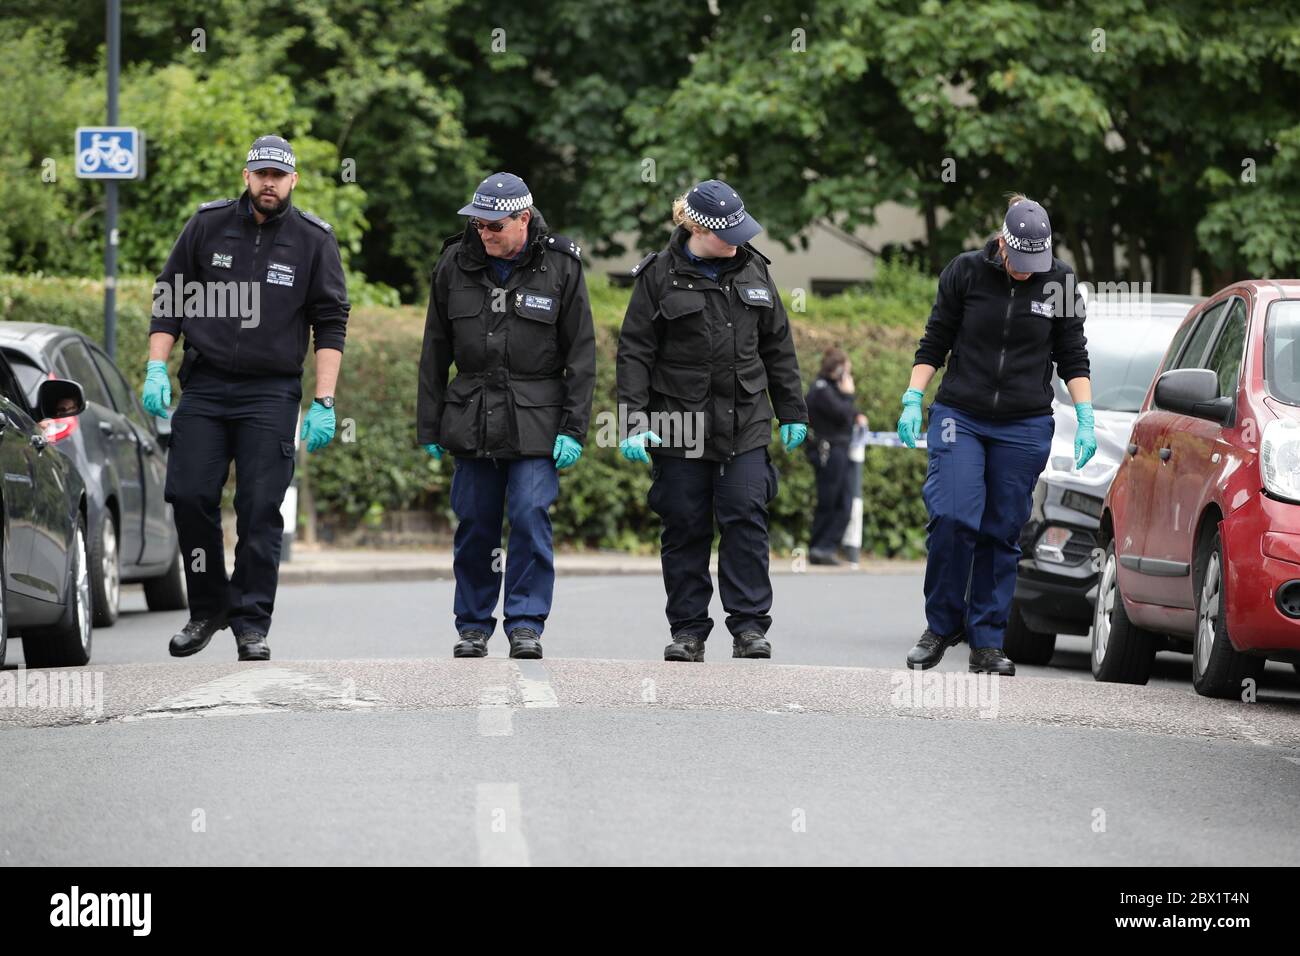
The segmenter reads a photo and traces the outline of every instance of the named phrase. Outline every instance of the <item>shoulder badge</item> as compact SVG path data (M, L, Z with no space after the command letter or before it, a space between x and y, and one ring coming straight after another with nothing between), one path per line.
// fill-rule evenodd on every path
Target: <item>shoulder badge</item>
M658 251L653 251L643 258L637 265L632 268L631 273L634 276L638 276L644 271L645 267L651 263L658 255Z
M297 211L306 221L327 232L332 232L332 226L327 222L315 215L302 209L295 208Z
M581 247L576 242L558 234L549 234L543 244L546 249L564 253L581 262Z
M199 213L226 207L237 202L232 198L214 200L202 203L198 208Z

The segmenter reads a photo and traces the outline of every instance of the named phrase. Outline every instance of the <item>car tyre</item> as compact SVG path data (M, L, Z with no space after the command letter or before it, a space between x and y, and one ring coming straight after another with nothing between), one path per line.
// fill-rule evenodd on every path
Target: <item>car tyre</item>
M1092 644L1091 665L1093 676L1097 681L1136 684L1147 684L1159 644L1157 635L1132 623L1126 614L1117 573L1118 565L1113 539L1107 543L1104 560L1098 580L1098 590L1091 637Z
M121 579L120 554L116 522L111 510L105 508L100 525L90 544L89 565L92 591L93 623L95 627L112 627L119 618Z
M1265 665L1265 659L1239 652L1231 644L1227 625L1221 537L1217 528L1201 560L1196 595L1197 629L1193 644L1192 680L1194 689L1203 696L1226 699L1240 698L1247 680L1257 684Z
M61 619L54 626L25 630L23 635L24 656L28 667L85 666L91 659L93 613L85 517L79 516L75 531L67 585L68 596Z
M1054 654L1057 634L1037 631L1030 628L1023 619L1018 601L1013 600L1010 608L1003 644L1004 653L1015 663L1029 665L1048 665Z

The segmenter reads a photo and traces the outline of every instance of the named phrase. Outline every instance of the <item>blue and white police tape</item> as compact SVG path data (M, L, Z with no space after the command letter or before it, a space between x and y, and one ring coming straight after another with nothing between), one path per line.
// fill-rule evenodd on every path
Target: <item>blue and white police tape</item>
M865 433L865 441L861 444L865 446L906 447L898 436L896 431L870 431ZM915 448L920 449L928 448L925 435L917 436Z

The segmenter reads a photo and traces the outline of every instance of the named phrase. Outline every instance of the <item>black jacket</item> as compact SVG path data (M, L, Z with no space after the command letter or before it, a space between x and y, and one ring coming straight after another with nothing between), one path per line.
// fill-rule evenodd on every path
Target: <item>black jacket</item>
M951 351L951 357L935 399L973 415L996 419L1014 419L1050 413L1053 394L1051 385L1052 365L1063 381L1091 374L1084 330L1084 303L1077 291L1072 268L1055 258L1050 272L1032 274L1026 281L1013 281L1003 266L995 239L982 249L966 252L953 259L942 272L932 312L913 363L942 367Z
M467 226L465 233L447 240L434 273L420 365L416 436L421 444L437 443L457 455L502 458L551 456L557 435L563 434L585 444L595 381L595 352L593 322L577 244L549 232L543 216L534 209L524 255L499 289L479 234ZM454 360L458 374L448 383L449 367Z
M843 393L837 384L819 376L810 387L806 400L812 433L811 438L816 441L825 441L835 445L849 445L856 416L855 396Z
M647 446L659 454L723 461L771 442L773 412L782 424L808 422L791 328L765 258L746 243L724 265L716 281L707 277L682 249L690 232L678 226L665 250L647 256L634 270L637 278L621 330L617 354L617 390L630 435L649 429L665 441L663 446ZM655 413L677 413L656 422Z
M247 191L240 198L205 202L183 228L155 285L150 333L164 332L183 337L187 369L199 360L231 373L254 375L301 375L311 329L315 347L343 350L350 307L337 241L329 223L290 205L259 225L254 218ZM203 295L189 296L183 291L192 281L201 284ZM255 316L242 306L257 305Z

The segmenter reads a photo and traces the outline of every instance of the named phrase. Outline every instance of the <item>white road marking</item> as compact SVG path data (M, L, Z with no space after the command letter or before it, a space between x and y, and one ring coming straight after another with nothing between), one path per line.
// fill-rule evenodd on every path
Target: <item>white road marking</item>
M478 731L480 736L511 736L513 732L512 719L514 708L509 705L510 697L509 689L502 686L495 686L482 689L478 711Z
M279 712L291 709L362 709L375 706L376 701L357 698L353 680L298 672L279 667L253 666L199 685L189 690L162 700L137 716L126 716L123 720L147 719L165 717L224 716Z
M549 682L548 675L541 660L514 660L519 672L516 682L525 707L558 707L558 700L554 691Z
M528 849L522 828L522 816L519 783L479 783L477 789L476 825L480 866L530 866Z

